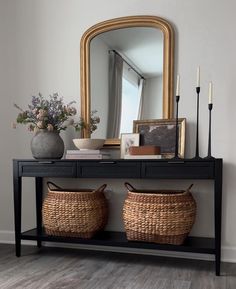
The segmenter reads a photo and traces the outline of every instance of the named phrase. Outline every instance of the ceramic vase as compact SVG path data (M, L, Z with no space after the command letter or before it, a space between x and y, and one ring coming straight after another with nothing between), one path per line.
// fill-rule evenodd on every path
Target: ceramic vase
M43 130L39 130L33 137L31 141L31 148L32 154L35 159L61 159L64 153L64 143L58 132L54 131Z

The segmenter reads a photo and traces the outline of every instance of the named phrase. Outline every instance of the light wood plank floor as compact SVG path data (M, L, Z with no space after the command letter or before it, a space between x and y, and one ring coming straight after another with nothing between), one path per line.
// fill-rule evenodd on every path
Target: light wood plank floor
M14 246L0 244L0 289L236 289L236 264L223 263L222 268L222 277L215 277L214 266L212 262L193 260L136 255L130 255L105 252L95 252L69 249L45 248L39 250L35 247L27 246L23 246L22 257L18 258L15 257Z

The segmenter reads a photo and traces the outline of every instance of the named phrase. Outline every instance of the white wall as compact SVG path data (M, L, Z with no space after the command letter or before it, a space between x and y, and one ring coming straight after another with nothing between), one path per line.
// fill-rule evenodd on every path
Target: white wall
M15 135L11 127L11 120L15 117L12 108L13 98L16 93L15 85L16 81L16 71L15 73L16 60L15 45L16 47L15 10L13 3L6 1L1 1L0 4L0 78L0 97L1 101L0 110L0 119L1 117L0 133L1 137L0 144L1 159L0 172L0 230L12 230L12 216L13 218L12 210L13 206L12 205L12 157L17 155L20 151L20 148L16 144L20 138L18 131ZM12 16L12 20L10 24L9 17Z
M145 80L144 93L143 117L143 119L155 119L162 118L162 109L163 105L162 96L163 95L162 90L162 76L158 76L160 77L149 78Z
M224 180L222 242L224 260L236 260L236 232L235 228L236 208L235 182L236 176L236 154L234 147L236 136L234 132L235 116L235 95L236 39L234 35L236 2L232 0L225 1L205 0L196 1L192 0L151 0L147 1L137 0L111 2L107 0L96 1L64 0L0 0L0 96L1 102L0 111L1 123L0 130L1 134L0 149L1 153L0 194L0 221L1 239L8 240L13 227L12 174L11 161L13 157L21 158L26 157L31 158L29 146L31 136L24 128L20 128L16 131L11 131L10 124L17 112L12 107L13 101L23 106L27 104L31 95L40 91L45 95L57 91L64 95L68 101L72 99L79 100L80 95L79 84L79 44L81 36L86 29L97 22L116 17L139 14L144 15L157 15L165 18L171 22L175 29L176 41L175 58L176 72L181 74L181 86L180 117L187 117L187 156L191 157L194 153L195 133L195 100L196 66L201 65L201 76L200 129L200 153L206 156L207 144L207 91L208 81L212 80L214 84L214 97L212 147L213 155L224 158ZM194 195L199 202L198 218L192 234L205 235L213 235L212 185L205 182L195 182ZM33 186L31 181L27 180L24 184L24 198L25 204L24 228L31 227L34 209ZM121 207L123 186L116 180L111 180L110 187L116 192L111 204L116 208L112 212L117 218L121 215L117 208ZM186 187L190 182L178 182L170 181L168 187ZM136 181L141 186L164 186L163 182L152 183ZM70 136L74 133L69 131L64 136L67 146L71 146ZM121 227L121 220L117 219L108 225L113 228ZM90 186L103 182L92 180ZM67 179L64 184L70 184Z

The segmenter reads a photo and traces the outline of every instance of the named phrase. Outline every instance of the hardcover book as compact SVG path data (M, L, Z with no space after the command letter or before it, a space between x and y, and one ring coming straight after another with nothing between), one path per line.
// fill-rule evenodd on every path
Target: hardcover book
M124 159L161 159L162 157L162 155L126 155L125 154Z
M110 157L110 155L108 154L66 154L65 157L65 159L109 159Z
M72 155L70 154L75 155L82 155L95 154L99 154L102 152L99 150L93 150L87 149L85 150L67 150L66 153L68 155Z

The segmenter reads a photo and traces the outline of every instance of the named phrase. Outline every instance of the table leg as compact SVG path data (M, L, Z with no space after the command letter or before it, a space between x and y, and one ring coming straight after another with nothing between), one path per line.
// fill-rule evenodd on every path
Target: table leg
M36 200L36 215L37 231L37 235L40 236L41 236L42 232L42 204L43 186L43 180L41 177L37 177L35 178L35 182ZM42 247L41 246L41 240L39 239L38 238L37 243L38 248Z
M15 160L13 163L13 179L14 199L14 211L15 231L15 252L17 257L20 257L21 253L21 218L22 198L22 180L20 176L19 178L18 164Z
M215 224L215 251L216 249L215 256L215 271L217 276L220 276L221 255L221 229L222 209L222 164L221 160L216 160L215 165L215 172L214 193L214 204Z

